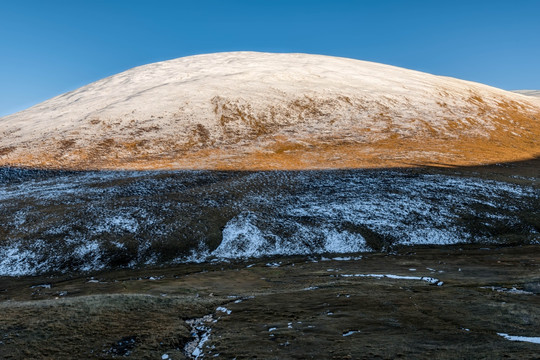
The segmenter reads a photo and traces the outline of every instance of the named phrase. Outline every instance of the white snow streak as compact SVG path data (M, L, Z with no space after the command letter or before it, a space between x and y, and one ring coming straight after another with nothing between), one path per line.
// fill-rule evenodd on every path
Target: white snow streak
M498 335L503 337L508 340L513 341L528 342L538 344L540 344L540 337L534 337L516 336L512 336L508 334L504 333L497 333Z

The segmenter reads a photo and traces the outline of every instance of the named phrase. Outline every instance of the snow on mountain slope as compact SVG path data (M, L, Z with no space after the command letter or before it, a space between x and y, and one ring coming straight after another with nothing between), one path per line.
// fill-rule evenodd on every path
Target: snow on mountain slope
M376 63L317 55L237 52L193 56L141 66L101 80L44 102L21 112L0 119L0 166L25 166L45 168L104 169L298 169L402 166L422 164L447 164L460 165L507 161L534 157L540 155L540 104L536 99L475 83L413 71Z
M513 92L520 94L529 96L540 97L540 90L514 90Z

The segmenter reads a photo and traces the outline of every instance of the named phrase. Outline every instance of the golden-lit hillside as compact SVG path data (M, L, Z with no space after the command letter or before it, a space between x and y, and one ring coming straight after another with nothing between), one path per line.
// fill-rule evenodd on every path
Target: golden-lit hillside
M351 168L432 165L473 165L533 158L540 155L540 102L535 98L505 91L480 84L375 63L317 55L238 52L194 56L141 66L96 82L44 102L26 110L0 119L0 166L79 169L295 169Z

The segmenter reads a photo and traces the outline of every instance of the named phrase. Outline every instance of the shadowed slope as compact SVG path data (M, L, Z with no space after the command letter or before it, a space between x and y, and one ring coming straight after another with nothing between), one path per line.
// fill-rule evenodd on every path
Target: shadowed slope
M443 245L473 243L512 245L537 244L540 240L540 194L538 190L538 167L533 160L487 167L431 169L405 169L246 172L238 171L166 171L134 172L116 171L79 172L9 169L0 170L0 275L18 275L54 272L72 272L159 264L282 255L392 250L403 245Z

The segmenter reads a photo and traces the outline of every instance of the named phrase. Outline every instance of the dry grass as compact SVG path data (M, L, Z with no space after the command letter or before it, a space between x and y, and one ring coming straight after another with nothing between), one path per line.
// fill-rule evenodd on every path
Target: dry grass
M10 153L15 150L15 147L7 146L9 147L4 147L0 148L0 156L8 155Z
M463 246L459 248L402 248L394 254L364 254L360 261L329 261L311 262L303 257L262 259L249 262L255 266L246 269L246 263L185 265L169 268L108 272L93 274L101 283L88 283L85 277L3 279L0 308L0 356L4 359L99 359L122 358L125 350L133 352L126 358L155 359L166 353L176 360L184 358L181 349L191 336L184 320L214 313L217 306L224 305L233 312L229 315L219 314L220 320L211 324L212 332L205 348L205 359L218 352L221 358L297 359L304 358L329 359L398 358L421 359L482 359L489 358L534 359L538 353L536 344L506 341L496 332L507 332L513 335L534 336L540 316L538 295L522 295L502 293L481 287L489 286L516 287L539 292L538 281L531 272L538 262L538 246L503 248L488 250ZM435 276L444 281L444 286L432 286L423 281L340 277L339 274L359 274L364 273ZM52 288L37 291L29 286L49 282ZM268 261L282 261L282 266L275 268L265 266ZM132 347L118 346L119 341L133 339ZM161 280L136 280L149 275L162 276ZM346 337L342 335L352 329L360 332ZM241 303L233 303L234 296L245 298ZM443 271L432 275L426 267ZM56 299L59 291L66 291L67 295Z
M432 119L418 118L410 121L417 126L406 130L397 128L390 107L379 104L365 104L345 96L332 99L304 97L296 99L282 107L274 106L258 112L248 103L215 96L212 101L217 127L212 129L200 123L193 125L182 134L167 133L163 128L151 123L144 126L134 121L120 129L120 123L93 119L89 123L101 126L94 143L86 144L70 139L49 139L40 144L26 144L18 148L6 147L0 149L0 166L21 166L41 168L86 169L143 169L286 170L340 168L404 167L442 164L456 166L466 166L531 159L540 156L540 111L516 102L500 99L495 107L477 94L471 93L468 100L472 112L461 119L452 114L446 102L439 102L439 107L447 114L434 123ZM321 120L331 125L342 120L334 115L335 109L350 109L351 113L362 114L374 106L379 110L373 119L379 128L360 123L348 125L342 129L336 128L330 133L307 135L306 130ZM482 122L491 124L492 130L486 129ZM137 139L127 140L126 133Z
M192 300L174 299L132 294L119 295L90 296L35 302L22 302L12 306L2 304L3 320L0 325L3 331L3 343L0 348L3 359L21 359L25 358L44 359L69 359L75 356L81 358L113 358L132 354L136 358L147 358L161 348L163 352L182 347L191 337L188 325L182 319L211 311L198 304L194 304ZM123 346L118 343L127 339L133 339L133 342ZM14 323L15 318L23 319ZM12 346L16 344L24 344L24 346ZM41 317L39 313L47 315ZM10 350L1 349L6 347Z

